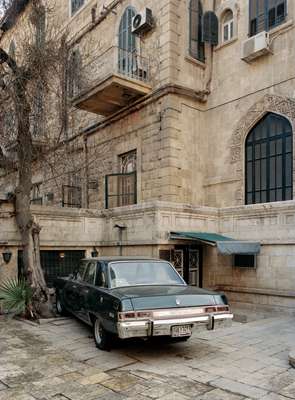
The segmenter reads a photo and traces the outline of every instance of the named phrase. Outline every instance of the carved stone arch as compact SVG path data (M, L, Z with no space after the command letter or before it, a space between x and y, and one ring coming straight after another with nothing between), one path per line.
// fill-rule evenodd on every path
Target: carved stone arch
M236 177L240 180L240 187L237 192L236 199L240 204L244 204L244 178L245 174L244 167L245 154L244 150L246 138L253 127L268 113L272 113L280 115L288 119L292 127L293 133L295 130L295 100L286 97L275 95L267 94L253 105L239 121L233 133L231 138L230 151L231 163L236 173ZM293 140L294 142L294 135Z

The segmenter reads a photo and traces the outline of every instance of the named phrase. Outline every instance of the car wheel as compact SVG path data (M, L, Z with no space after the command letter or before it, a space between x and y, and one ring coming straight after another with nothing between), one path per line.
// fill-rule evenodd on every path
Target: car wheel
M67 316L69 315L66 309L65 309L59 294L56 294L56 310L58 314L63 316Z
M110 350L110 335L104 328L101 323L99 319L95 319L93 325L93 333L96 346L98 348L102 350Z

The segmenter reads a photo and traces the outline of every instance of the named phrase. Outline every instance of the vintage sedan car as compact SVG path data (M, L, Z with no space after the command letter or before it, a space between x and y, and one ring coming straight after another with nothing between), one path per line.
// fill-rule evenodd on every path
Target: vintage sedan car
M194 330L211 330L224 326L230 326L233 316L229 308L225 295L215 292L194 287L188 286L172 265L168 261L138 257L134 258L126 257L108 257L102 258L83 259L76 273L67 278L58 278L55 283L56 293L56 304L58 312L62 314L69 312L93 327L94 340L98 348L105 350L110 348L114 338L147 338L164 336L178 340L187 340Z

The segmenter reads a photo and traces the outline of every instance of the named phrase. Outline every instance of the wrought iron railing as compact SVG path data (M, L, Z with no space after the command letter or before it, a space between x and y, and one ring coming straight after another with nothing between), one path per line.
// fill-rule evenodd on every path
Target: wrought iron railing
M72 96L75 97L86 91L91 89L101 82L113 74L120 75L129 79L137 80L143 82L149 82L150 78L150 73L149 62L147 58L143 57L136 51L131 52L120 48L116 46L113 46L108 49L93 59L93 60L81 67L81 69L76 79Z
M136 204L137 200L137 185L136 172L132 172L130 173L124 173L107 175L105 178L105 204L107 209L112 208Z

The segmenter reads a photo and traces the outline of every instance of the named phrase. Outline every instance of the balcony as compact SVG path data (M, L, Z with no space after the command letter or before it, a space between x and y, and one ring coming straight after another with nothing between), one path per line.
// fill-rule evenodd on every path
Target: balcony
M81 80L75 89L72 101L75 107L104 116L108 116L118 111L143 96L147 95L151 90L149 65L148 60L134 52L130 52L115 47L111 47L84 67L81 72Z

